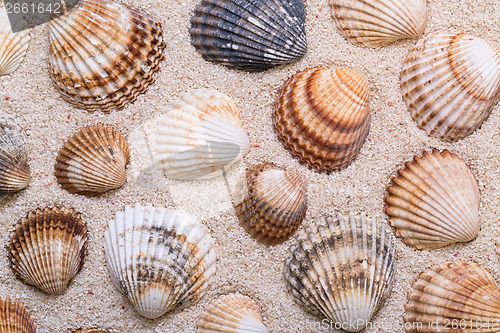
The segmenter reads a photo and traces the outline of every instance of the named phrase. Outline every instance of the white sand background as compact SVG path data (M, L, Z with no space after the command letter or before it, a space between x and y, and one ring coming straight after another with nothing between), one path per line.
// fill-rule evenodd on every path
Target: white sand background
M398 270L392 294L374 318L373 325L386 327L366 332L403 332L403 316L407 293L418 274L432 265L450 260L476 261L488 270L500 281L499 259L494 252L494 237L499 226L497 213L500 209L500 131L500 106L496 107L482 128L464 140L450 144L428 137L412 120L401 97L399 86L399 73L403 60L416 40L401 41L381 49L365 49L349 43L335 30L327 0L307 0L307 33L309 48L306 56L296 63L259 73L248 73L205 62L189 43L189 20L197 0L129 0L125 1L151 13L163 24L168 46L156 83L133 104L118 112L89 114L64 102L50 80L47 67L48 49L48 26L33 28L31 45L26 60L14 74L0 78L0 111L16 118L28 134L29 158L33 179L28 189L0 203L0 297L10 296L24 301L37 323L39 332L67 332L77 328L99 327L112 332L193 332L199 316L212 299L231 292L240 292L253 298L262 309L264 320L271 332L312 332L306 327L318 319L297 305L285 288L282 271L291 241L272 247L261 245L247 235L238 223L222 180L191 182L166 182L157 189L145 189L135 182L136 175L150 163L145 133L151 133L150 121L166 110L168 103L192 88L215 88L233 97L241 112L243 124L251 139L252 149L241 164L230 171L231 183L244 167L263 162L271 162L304 173L309 181L308 195L309 209L304 223L310 223L314 217L327 213L363 212L384 222L383 201L387 185L397 169L424 149L446 148L458 154L468 162L480 185L481 195L481 231L474 241L433 251L417 251L398 241ZM218 269L207 294L195 305L154 320L143 319L111 283L103 254L103 235L109 221L117 211L136 202L183 209L195 215L212 231L218 255ZM362 71L369 78L372 121L371 132L357 160L348 168L329 176L311 171L293 159L277 139L271 123L272 107L278 87L294 73L312 66L348 67ZM81 213L89 228L89 253L84 268L63 295L50 296L16 279L9 265L5 248L10 230L29 210L54 205L74 207ZM56 155L65 140L81 127L99 122L112 125L128 138L132 153L127 182L122 188L92 199L69 194L57 185L53 172ZM429 22L425 34L439 29L452 27L487 39L500 40L500 2L496 0L429 1Z

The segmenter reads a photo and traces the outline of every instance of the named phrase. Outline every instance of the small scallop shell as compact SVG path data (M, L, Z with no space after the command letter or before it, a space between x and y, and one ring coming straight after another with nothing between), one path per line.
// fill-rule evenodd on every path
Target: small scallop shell
M57 181L63 188L69 192L89 196L94 196L122 186L126 180L126 165L128 164L130 156L128 144L122 135L111 127L106 127L100 125L84 128L70 138L59 152L55 169L55 174Z
M214 90L204 89L196 89L188 92L172 104L167 112L159 121L156 136L155 148L157 161L168 177L183 180L190 180L210 178L220 175L233 164L239 161L250 149L249 139L241 124L239 113L233 101L226 95Z
M500 236L498 236L495 240L495 249L497 254L500 255Z
M415 45L404 62L401 74L401 88L404 100L413 118L421 129L423 129L431 136L450 141L461 139L472 133L487 119L493 108L500 98L500 44L484 40L464 33L440 31L427 35Z
M229 67L251 71L265 70L275 66L292 62L301 58L307 52L307 44L305 28L305 6L303 0L258 0L254 1L238 0L203 0L196 8L192 18L190 31L192 44L205 60L223 64Z
M23 303L18 300L10 301L12 300L8 297L4 300L0 299L0 332L5 333L37 333L36 325L28 310L26 308Z
M0 76L9 74L13 72L17 69L24 59L29 45L30 39L29 30L20 31L21 22L14 22L14 28L19 28L17 33L13 33L9 19L6 9L0 1Z
M479 214L480 194L477 182L470 169L462 159L446 150L440 152L435 148L432 153L424 152L421 157L415 157L413 162L407 162L404 168L398 171L398 176L392 179L392 184L388 189L389 194L385 199L387 206L384 210L389 217L389 224L395 228L395 233L408 245L421 250L429 250L443 247L456 242L466 242L475 238L479 230Z
M275 105L275 111L273 117L274 125L280 140L293 156L317 171L329 173L347 166L357 157L368 134L370 126L370 114L368 106L368 82L365 76L357 71L349 69L332 69L319 67L305 70L293 76L281 89Z
M301 173L297 172L286 171L270 163L263 163L249 169L237 185L234 202L236 213L247 231L255 237L265 242L273 243L283 241L293 234L305 217L307 206L306 192L307 188L307 181Z
M263 323L260 308L250 297L239 294L228 294L212 301L202 315L197 325L197 333L208 333L212 332L227 333L267 333L268 331Z
M39 209L31 212L19 222L15 230L11 233L8 248L8 253L12 268L19 279L27 284L35 286L49 294L60 294L66 289L70 282L82 268L86 258L87 248L87 225L82 221L80 213L75 212L75 210L62 207L47 208L43 210Z
M425 0L330 0L330 4L332 8L332 14L337 28L343 36L355 44L362 46L371 47L375 48L385 46L401 39L414 38L421 35L424 31L427 23L427 9Z
M356 217L351 215L346 219L339 213L337 218L320 219L300 233L295 244L290 249L290 254L285 265L285 278L288 290L305 309L319 316L335 322L345 330L355 332L362 330L368 323L377 309L390 292L395 274L395 255L396 247L390 234L385 231L385 227L374 220L367 220L363 214Z
M69 13L50 22L50 41L49 68L52 80L59 89L64 99L75 106L90 111L100 110L107 112L113 109L121 109L133 102L154 82L154 74L159 71L159 64L164 58L163 52L166 46L162 33L162 26L147 14L136 8L113 1L105 0L81 0L78 6Z
M109 227L105 234L105 255L108 268L114 284L129 300L140 314L148 318L157 318L169 311L193 303L203 296L209 284L209 280L215 272L216 255L213 249L214 241L210 235L207 228L190 215L170 209L143 207L138 204L134 208L127 206L124 212L117 212L116 218L109 223Z
M477 333L498 332L500 319L500 293L494 278L484 269L475 263L445 263L439 265L435 265L429 270L421 274L414 284L408 296L408 303L405 307L406 311L404 317L406 332L424 333L437 332L472 332ZM453 326L460 329L452 329Z

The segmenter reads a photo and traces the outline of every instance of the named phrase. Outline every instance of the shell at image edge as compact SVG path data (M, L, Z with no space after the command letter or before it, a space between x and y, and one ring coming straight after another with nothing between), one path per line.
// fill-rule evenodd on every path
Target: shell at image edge
M36 333L37 331L36 325L28 310L26 308L23 303L18 300L12 301L8 295L5 300L0 298L0 332L5 333Z
M24 59L29 46L30 38L29 30L25 30L14 33L13 32L7 11L2 2L0 2L0 76L13 73L17 69ZM20 29L22 23L19 21L17 22L12 22L15 29Z

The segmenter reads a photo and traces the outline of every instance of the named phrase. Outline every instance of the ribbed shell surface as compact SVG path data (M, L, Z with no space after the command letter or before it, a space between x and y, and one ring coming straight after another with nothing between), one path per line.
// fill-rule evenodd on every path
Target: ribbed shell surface
M15 33L13 33L6 8L4 7L3 3L0 3L0 75L6 75L15 71L19 66L25 57L29 44L30 39L29 30L26 30ZM14 27L19 26L22 22L12 22Z
M6 300L0 299L0 333L37 333L36 325L28 310L25 307L23 303L18 300L11 301L11 299L7 296Z

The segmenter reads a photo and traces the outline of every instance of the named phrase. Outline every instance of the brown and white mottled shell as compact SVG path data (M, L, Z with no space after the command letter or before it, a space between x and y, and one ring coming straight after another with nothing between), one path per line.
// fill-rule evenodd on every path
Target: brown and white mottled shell
M10 301L12 300L8 297L4 300L0 298L0 332L5 333L37 333L36 325L28 310L26 308L23 303L18 300Z
M408 303L405 307L406 311L404 317L406 332L410 333L467 332L483 333L492 332L498 332L498 324L500 320L500 293L494 278L484 269L476 263L445 263L432 266L429 270L422 273L414 284L408 295ZM456 329L451 329L453 324Z
M246 230L253 236L267 243L275 243L285 240L295 232L302 222L305 216L307 208L307 181L302 173L287 171L270 163L263 163L250 168L237 184L234 196L234 204L236 213Z
M333 69L317 67L305 70L295 75L281 88L276 103L273 117L274 125L279 139L294 157L298 158L300 162L319 172L329 173L347 166L357 157L369 132L371 118L368 105L368 82L365 76L357 71L349 69Z
M395 274L395 256L396 246L390 233L385 231L386 227L372 219L366 219L365 215L344 217L339 213L337 217L320 219L299 234L295 243L290 247L290 254L285 263L285 277L287 288L297 302L307 310L318 316L335 322L345 330L355 332L364 329L382 302L390 294Z
M156 208L150 206L144 207L138 204L133 208L127 205L124 212L117 212L115 219L110 221L108 229L105 233L105 256L110 275L115 286L122 292L141 315L148 318L157 318L171 310L191 304L203 296L216 269L216 255L213 249L214 241L210 235L207 228L190 215L170 209Z
M77 107L92 111L100 110L106 112L115 109L120 110L137 99L138 95L143 94L153 82L155 73L159 71L159 64L164 58L165 41L162 35L162 26L141 10L111 0L81 0L77 7L69 13L50 22L50 40L49 69L52 80L58 88L65 100Z
M375 48L385 46L401 39L414 38L421 35L424 31L427 23L427 9L425 0L330 0L330 4L332 8L332 15L334 19L336 27L345 38L360 46L370 47Z
M82 268L86 258L87 250L87 225L82 221L81 215L72 208L57 207L51 208L47 207L43 210L39 209L31 212L18 223L15 230L11 232L8 253L12 268L17 277L24 283L35 286L49 294L60 294L66 289L70 282Z
M9 22L13 17L9 17L3 3L0 3L0 76L10 74L17 69L24 59L28 48L30 39L29 30L25 30L21 31L22 25L21 21L15 22ZM13 30L14 27L14 31L19 31L14 33ZM11 27L12 23L13 27Z
M470 169L462 159L446 150L440 151L435 149L430 153L425 151L421 157L415 157L412 162L407 162L403 169L398 170L398 175L392 179L392 185L388 187L388 196L384 199L387 205L385 211L389 218L389 223L395 230L396 235L401 238L406 244L421 250L429 250L443 247L453 243L470 241L477 236L479 229L479 214L480 194L477 182Z
M117 131L110 127L106 127L99 125L85 128L72 136L64 145L56 159L55 170L55 175L61 187L71 193L93 196L98 195L107 191L121 187L126 182L126 165L128 164L130 157L129 147L124 137Z
M482 39L465 33L444 31L439 31L430 34L418 42L416 46L412 49L404 62L401 74L401 88L404 100L413 118L421 129L425 130L428 135L449 141L453 141L464 138L476 130L488 117L494 106L500 99L500 44Z

